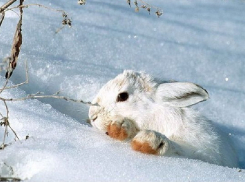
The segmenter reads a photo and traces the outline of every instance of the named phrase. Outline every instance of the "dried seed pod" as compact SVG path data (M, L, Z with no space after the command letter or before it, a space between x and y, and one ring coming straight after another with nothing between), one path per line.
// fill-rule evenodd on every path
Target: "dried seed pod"
M135 7L135 12L139 12L139 7L137 7L139 6Z
M131 0L127 0L127 2L131 8Z
M138 3L137 0L135 0L134 3L136 7L138 7Z
M78 4L81 5L85 5L86 4L86 0L78 0Z
M149 6L147 9L147 10L149 13L149 15L151 10Z
M63 11L62 16L65 18L67 18L67 14L64 12Z
M158 17L159 18L163 13L161 11L157 10L155 13Z
M66 25L67 23L67 19L63 19L62 21L62 25Z
M69 19L67 19L67 25L71 27L71 25L72 21Z
M148 7L146 5L142 5L141 8L146 9Z

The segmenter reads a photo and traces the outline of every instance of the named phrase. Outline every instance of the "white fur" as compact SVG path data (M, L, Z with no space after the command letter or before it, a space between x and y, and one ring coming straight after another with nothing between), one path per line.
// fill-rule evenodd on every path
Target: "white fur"
M91 124L101 130L106 132L108 125L113 122L121 122L125 121L130 123L123 125L127 126L127 130L130 135L130 139L134 136L133 140L149 142L152 148L156 149L160 142L164 142L163 147L157 150L159 155L178 155L190 158L202 160L211 163L225 166L234 167L238 166L237 156L230 143L228 138L214 127L209 121L187 106L193 105L204 100L208 99L208 92L201 87L192 83L183 83L179 82L169 83L159 83L153 80L149 75L132 71L125 71L103 86L93 101L100 106L91 106L89 112L89 116L91 120ZM116 102L118 94L126 91L130 96L125 102Z

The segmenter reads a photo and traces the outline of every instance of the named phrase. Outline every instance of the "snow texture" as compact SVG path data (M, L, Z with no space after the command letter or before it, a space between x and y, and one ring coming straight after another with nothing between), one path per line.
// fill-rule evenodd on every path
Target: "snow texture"
M13 85L25 80L25 70L24 60L28 61L30 83L17 89L7 90L0 97L17 98L40 91L50 95L61 89L61 94L76 99L91 101L102 85L126 69L146 72L159 79L185 81L197 83L207 89L211 99L194 107L211 120L232 139L238 153L241 170L209 164L201 161L181 158L145 155L131 150L129 143L116 141L85 123L88 116L88 106L81 104L72 103L61 100L45 99L9 103L10 117L10 123L22 140L14 143L14 135L10 131L6 143L13 143L0 152L0 175L16 177L29 181L37 182L50 181L220 181L244 181L245 177L245 48L245 2L241 0L199 0L193 1L151 0L147 2L164 10L164 15L160 18L143 10L137 13L123 0L114 1L108 0L88 0L85 6L79 6L76 1L60 1L42 0L43 5L65 10L72 19L73 26L69 28L65 27L58 34L54 33L61 25L62 17L59 13L36 7L31 7L24 9L23 26L23 45L18 65L11 79ZM14 32L18 17L14 12L8 11L0 30L0 59L7 57L10 51ZM26 4L41 2L36 0L25 0ZM0 83L4 83L4 72L1 72ZM3 138L4 127L0 131L0 142ZM5 116L5 108L2 103L0 110ZM26 135L30 136L29 140L24 140Z

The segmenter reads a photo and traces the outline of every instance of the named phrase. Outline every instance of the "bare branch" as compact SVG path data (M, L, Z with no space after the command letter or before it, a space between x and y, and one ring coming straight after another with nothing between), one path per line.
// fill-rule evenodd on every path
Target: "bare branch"
M8 134L8 130L7 132L8 126L8 119L6 117L2 117L4 118L0 119L4 121L0 123L1 127L3 125L5 128L3 141L1 146L0 147L2 149L4 149L6 145L5 143L6 137Z
M16 133L10 125L9 120L9 110L7 105L6 100L3 100L6 110L6 117L4 118L5 126L10 128L11 130L14 134L17 140L18 139L19 141L19 138Z
M1 122L1 125L4 125L5 127L4 135L3 142L1 146L2 150L3 148L4 150L6 137L8 134L8 129L7 131L9 123L8 121L8 117L9 113L8 107L6 103L7 102L3 100L6 110L7 114L7 116L2 118L1 120L3 120L3 122Z
M15 140L19 140L19 138L17 134L14 129L10 126L10 123L8 126L14 134L15 136Z
M48 98L61 99L68 101L79 103L85 104L91 106L98 106L98 104L93 104L90 102L86 102L82 100L78 100L69 98L64 96L60 96L58 92L52 95L40 95L41 93L39 92L35 94L30 94L25 97L19 98L14 98L16 99L12 98L9 99L5 98L1 98L0 96L0 100L3 100L7 102L10 101L22 101L30 99Z
M55 34L59 33L65 26L64 25L62 26L55 31Z
M0 7L0 27L4 19L6 11L12 11L15 9L19 9L19 20L15 32L12 45L10 57L8 59L8 65L7 70L5 76L6 80L2 88L0 88L0 95L4 90L9 89L16 88L29 82L28 71L27 63L25 61L26 71L26 80L23 82L12 86L8 86L9 80L13 72L16 67L18 59L22 44L22 24L23 8L27 8L30 6L36 6L50 10L62 13L63 20L62 21L63 26L56 32L60 31L66 24L70 27L72 22L70 18L68 18L67 13L63 10L55 9L38 4L33 4L23 5L24 0L19 0L19 5L14 7L9 7L18 0L10 0L6 3ZM7 146L13 143L5 144L6 138L8 135L8 129L10 128L12 132L13 132L15 136L15 140L19 139L16 132L14 130L10 125L9 118L9 110L7 102L12 101L23 101L29 99L49 98L60 99L73 102L86 104L89 105L98 106L98 104L93 104L90 102L86 102L82 100L78 100L59 95L59 92L52 95L44 95L40 93L32 94L26 96L21 98L4 98L0 96L0 101L2 101L5 107L6 115L0 112L0 125L4 127L4 133L2 145L0 145L0 149L4 149ZM18 181L18 178L6 178L0 177L0 180L6 179L7 181L12 179ZM79 0L79 4L85 4L86 0ZM27 139L30 137L28 136L25 138Z
M0 19L0 28L1 26L5 16L5 12L2 12Z
M15 2L18 0L10 0L2 6L0 8L0 13L1 13L7 8Z
M2 146L1 144L0 148L3 149L7 146L5 143L6 138L8 134L8 126L14 134L17 140L18 139L19 141L19 138L16 133L10 125L9 120L8 122L9 115L9 111L6 101L3 99L1 99L3 102L5 106L6 110L6 117L2 117L4 118L0 119L4 121L0 122L0 126L1 125L5 126L4 136Z
M33 3L34 4L27 4L13 7L5 9L5 12L9 10L11 10L19 8L27 8L31 6L35 6L46 9L57 12L59 12L67 14L64 10L60 9L56 9L46 6L45 6L41 4L37 4Z
M53 11L62 13L63 20L62 21L62 27L61 27L58 29L57 29L55 33L59 33L57 32L61 31L67 24L70 28L72 24L72 22L70 18L69 19L67 13L63 10L59 9L55 9L50 7L45 6L41 4L37 4L33 3L35 4L29 4L18 6L12 7L5 10L6 11L12 10L18 8L27 8L31 6L35 6L46 9Z
M6 117L8 120L9 114L9 110L5 100L2 100L4 103L6 110ZM9 125L8 121L5 121L6 124Z

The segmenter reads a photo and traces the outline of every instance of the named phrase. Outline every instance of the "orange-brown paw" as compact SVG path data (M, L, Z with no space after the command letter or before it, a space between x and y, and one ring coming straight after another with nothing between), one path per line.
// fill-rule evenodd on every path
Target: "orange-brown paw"
M150 145L150 144L146 142L142 143L139 142L135 140L134 139L131 143L131 146L133 150L148 154L152 154L156 155L157 154L157 150L153 149Z
M120 140L122 141L127 139L128 138L128 134L126 129L119 124L113 123L111 124L109 124L107 128L107 133L105 134L107 134L111 137L115 139Z
M135 136L137 132L136 126L134 124L131 120L125 118L124 120L119 121L115 121L111 123L108 125L106 134L115 139L123 141L131 138Z
M131 146L133 150L148 154L161 155L166 155L167 151L168 153L170 141L163 135L162 134L152 130L142 130L134 137L131 143Z

